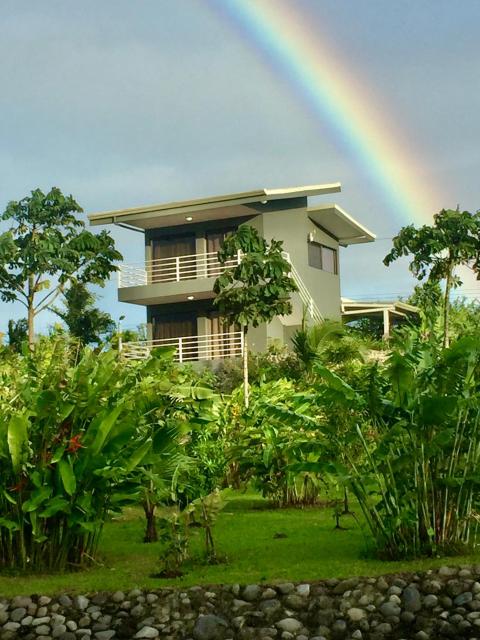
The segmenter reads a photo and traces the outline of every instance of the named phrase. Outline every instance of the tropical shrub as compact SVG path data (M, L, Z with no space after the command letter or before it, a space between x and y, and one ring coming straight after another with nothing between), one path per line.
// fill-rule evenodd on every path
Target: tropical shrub
M298 380L303 374L302 368L296 355L289 349L285 347L277 347L272 345L264 352L259 353L249 352L248 357L249 379L252 384L257 384L282 379ZM240 359L229 358L222 361L215 372L212 383L219 392L225 394L230 394L243 383L243 365Z
M365 361L367 354L367 341L358 333L336 321L325 320L321 323L311 326L306 326L295 333L292 339L294 353L297 359L301 375L309 385L316 378L315 366L320 363L347 376Z
M172 397L180 398L178 388L173 391L171 382L162 375L162 360L171 356L160 351L146 362L125 364L119 361L115 350L96 354L88 349L78 352L77 363L72 364L71 346L63 340L44 341L37 345L35 353L16 360L15 366L5 362L0 372L0 567L41 570L79 567L94 557L105 520L109 512L117 510L124 504L138 499L140 494L136 471L155 447L171 437L163 417L165 406L170 406Z
M182 566L190 558L191 552L190 545L193 531L199 528L204 532L205 550L205 558L209 564L217 564L219 560L213 536L213 529L218 516L224 505L219 492L215 491L210 494L196 499L183 509L178 504L169 509L165 509L163 513L158 519L160 532L159 539L162 544L161 567L158 577L166 578L177 577L183 575Z
M372 365L366 373L364 387L355 389L333 373L323 369L323 384L319 391L318 401L326 414L331 416L339 407L349 417L351 427L339 435L336 422L324 423L324 432L342 454L337 458L338 468L358 500L378 552L386 557L429 555L460 549L475 542L480 498L480 340L472 336L460 339L447 349L440 348L437 342L420 340L416 332L409 332L403 349L392 352L385 366ZM358 452L359 444L364 452L362 457Z
M182 508L195 498L206 495L216 487L215 457L210 455L208 444L215 444L218 450L218 439L212 437L212 426L215 415L216 397L210 389L203 386L201 379L192 378L191 370L178 367L169 358L164 360L163 371L159 371L168 382L163 382L160 388L161 392L157 399L157 406L152 415L156 418L152 423L152 447L137 470L138 481L141 487L140 499L146 518L145 542L156 542L158 538L156 527L156 509L162 505L176 504ZM223 478L224 466L219 473Z
M251 481L258 490L276 506L302 506L314 504L318 499L320 492L324 485L318 473L297 468L303 463L317 461L321 453L322 445L319 439L314 420L309 416L312 406L305 398L305 394L297 392L292 381L279 380L252 387L251 402L249 410L242 410L240 399L234 392L227 416L237 428L229 434L230 448L228 453L234 470L244 482Z

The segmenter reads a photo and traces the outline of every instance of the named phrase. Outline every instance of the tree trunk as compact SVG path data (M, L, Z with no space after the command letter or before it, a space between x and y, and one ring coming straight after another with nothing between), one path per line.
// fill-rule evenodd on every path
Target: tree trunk
M150 503L147 500L143 505L145 515L146 519L146 527L144 539L144 542L149 543L158 541L158 534L156 526L155 510L155 506Z
M34 276L30 275L28 279L28 317L27 315L28 323L28 343L30 351L34 351L34 309L33 305L34 299Z
M244 386L244 400L245 408L249 408L249 388L248 365L248 343L247 338L248 330L248 326L244 324L243 331L243 364Z
M443 340L443 347L446 348L449 346L449 333L450 299L450 294L452 283L452 267L450 264L448 270L446 281L445 293L444 302L444 317Z

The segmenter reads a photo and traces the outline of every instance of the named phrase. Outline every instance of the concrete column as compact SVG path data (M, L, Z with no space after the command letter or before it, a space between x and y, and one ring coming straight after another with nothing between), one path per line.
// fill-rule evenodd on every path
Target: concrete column
M145 268L147 276L147 283L150 284L152 280L152 272L151 265L150 261L152 260L152 250L151 239L150 241L149 239L148 244L146 240L145 249Z
M146 323L146 328L147 340L151 341L152 339L153 341L153 326L151 321Z
M201 316L203 317L197 317L197 335L200 336L206 335L210 333L209 326L209 320L207 317Z
M390 336L390 313L389 309L384 309L383 312L383 329L384 327L383 338L384 340L388 340Z
M207 251L207 241L204 232L197 232L196 239L196 255L205 254ZM206 262L198 260L197 265L197 277L207 277L207 267Z
M210 333L209 322L209 318L202 316L197 318L197 336L205 336ZM205 339L201 339L199 342L199 359L211 359L212 355L210 347Z

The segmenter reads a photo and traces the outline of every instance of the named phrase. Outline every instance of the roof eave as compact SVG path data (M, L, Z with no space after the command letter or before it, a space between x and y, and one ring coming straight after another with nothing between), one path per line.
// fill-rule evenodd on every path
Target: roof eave
M308 207L307 212L313 221L328 232L335 237L341 246L347 246L351 244L358 244L372 242L376 240L376 235L367 228L358 222L338 205L334 204L323 204L315 206ZM349 232L348 235L339 234L328 228L325 222L320 219L314 219L320 217L322 213L334 215L340 223L346 226Z
M135 219L139 220L149 215L159 216L160 217L184 213L189 213L203 209L218 208L229 205L233 206L275 200L335 193L341 191L341 182L334 183L275 189L262 189L186 201L182 201L94 213L89 214L88 218L91 225L112 224L121 220L128 221L131 225Z

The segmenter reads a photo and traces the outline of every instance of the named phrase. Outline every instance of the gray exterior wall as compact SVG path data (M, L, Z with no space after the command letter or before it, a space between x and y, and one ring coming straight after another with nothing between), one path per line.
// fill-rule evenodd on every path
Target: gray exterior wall
M273 238L283 241L285 250L289 253L293 264L296 268L307 288L317 304L324 318L340 320L341 311L340 288L340 275L331 273L309 266L308 261L308 234L313 233L315 242L325 245L337 251L337 266L338 264L338 242L315 225L306 212L306 202L297 208L277 211L263 214L263 235L268 242Z
M339 248L338 241L319 228L307 215L307 198L300 198L284 201L271 202L264 207L258 206L259 216L247 222L254 226L267 241L274 239L283 241L284 248L289 254L292 262L317 305L323 317L327 319L341 320L341 310ZM287 325L277 318L267 325L250 330L250 348L254 351L263 351L271 345L290 344L292 335L301 327L302 304L297 293L292 298L297 324ZM337 250L337 275L309 266L308 261L308 237L312 232L315 242Z

